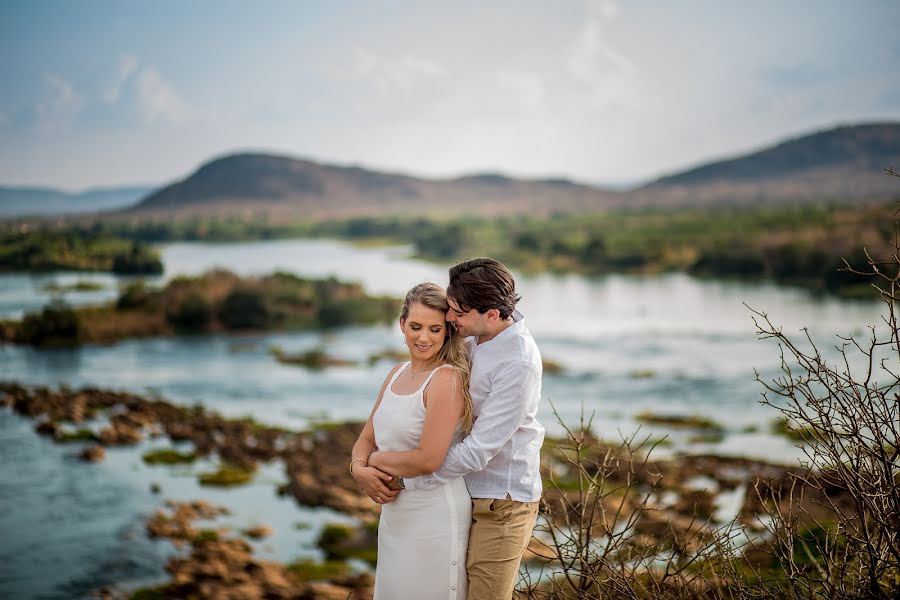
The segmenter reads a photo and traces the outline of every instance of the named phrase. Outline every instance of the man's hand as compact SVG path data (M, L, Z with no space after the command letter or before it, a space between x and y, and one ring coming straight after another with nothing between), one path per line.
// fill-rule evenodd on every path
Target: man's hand
M354 479L357 483L362 491L375 502L379 504L386 504L394 500L399 491L389 489L387 485L394 477L375 468L368 466L354 465L352 473Z

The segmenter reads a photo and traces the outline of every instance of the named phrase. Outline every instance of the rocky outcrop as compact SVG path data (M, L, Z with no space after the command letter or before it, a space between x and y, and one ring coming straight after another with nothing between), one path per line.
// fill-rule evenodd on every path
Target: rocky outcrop
M154 590L167 597L218 600L260 600L264 599L343 600L350 598L365 600L372 598L373 580L369 574L344 575L325 581L307 581L280 563L255 559L252 546L240 537L225 537L224 530L200 532L191 523L196 519L210 519L222 514L227 514L227 509L201 501L182 503L169 501L167 505L171 512L160 510L147 523L148 533L153 537L167 538L179 545L190 542L191 550L187 556L177 556L168 561L166 568L171 577L170 581Z
M13 383L0 383L0 400L20 414L39 420L38 431L60 441L66 427L90 417L107 416L107 422L96 437L99 445L87 452L92 460L102 460L103 448L138 443L147 436L167 435L172 441L191 441L197 456L216 455L223 463L245 470L253 470L260 464L276 459L284 460L289 483L282 489L303 505L327 507L353 515L371 518L381 510L359 491L347 471L348 457L362 427L361 423L334 424L303 432L292 432L260 424L250 419L228 419L200 407L186 408L161 400L127 393L89 388L74 391L67 388L26 387Z

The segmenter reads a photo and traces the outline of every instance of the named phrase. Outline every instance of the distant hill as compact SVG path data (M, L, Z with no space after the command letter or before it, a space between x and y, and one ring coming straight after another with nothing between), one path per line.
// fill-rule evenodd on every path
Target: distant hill
M57 189L36 187L0 187L0 217L49 216L53 215L76 214L115 210L135 205L155 188L148 186L127 186L129 187L96 188L77 193L65 192Z
M491 172L450 179L427 179L351 166L328 165L298 158L258 153L233 154L207 162L189 176L150 193L135 207L129 204L146 193L148 188L128 188L52 196L52 190L19 190L17 196L0 196L3 214L22 214L25 209L38 214L116 209L108 218L173 218L196 215L268 216L275 221L300 218L317 220L391 214L438 217L465 214L490 216L519 214L546 215L556 212L597 212L613 208L742 206L765 204L799 204L815 202L858 203L887 200L898 196L897 180L882 173L885 167L900 167L900 123L873 123L839 127L791 139L746 155L700 165L629 190L602 188L565 179L519 179Z
M661 178L630 193L635 204L695 205L761 203L783 203L815 201L861 201L890 197L898 193L896 179L885 176L884 168L900 165L900 123L873 123L853 126L843 126L787 140L765 149L738 157L705 164Z
M220 158L204 165L185 179L162 188L144 200L127 214L182 216L197 214L245 214L262 213L285 217L326 218L399 213L439 216L467 212L489 215L517 213L546 214L554 210L591 211L606 208L619 199L619 194L563 179L528 180L511 178L497 174L481 174L452 179L428 180L405 175L375 171L353 166L334 166L282 156L259 154L237 154Z

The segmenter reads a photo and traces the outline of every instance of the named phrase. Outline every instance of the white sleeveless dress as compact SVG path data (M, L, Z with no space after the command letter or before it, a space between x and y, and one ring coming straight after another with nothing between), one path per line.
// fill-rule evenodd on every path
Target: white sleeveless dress
M472 504L463 477L431 490L404 490L389 504L383 505L378 530L378 550L374 600L465 600L467 595L466 555L471 519ZM415 393L404 395L393 393L392 388L399 374L410 365L408 361L395 374L386 388L380 405L372 418L376 442L380 451L404 451L418 448L425 417L423 393L437 369L432 372ZM459 442L462 433L456 430L452 443Z

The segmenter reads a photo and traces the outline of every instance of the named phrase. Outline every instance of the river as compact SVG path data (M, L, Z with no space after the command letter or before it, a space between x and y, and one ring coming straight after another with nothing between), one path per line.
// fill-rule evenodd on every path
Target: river
M806 291L769 285L700 280L679 274L590 278L573 275L517 275L521 311L545 358L561 364L563 373L544 376L541 416L550 433L560 432L551 404L564 422L574 423L582 412L594 414L593 429L606 438L632 434L638 427L636 416L643 412L704 416L723 424L727 433L721 441L697 443L688 432L643 425L641 435L668 435L669 444L660 452L713 452L793 463L801 454L792 442L769 431L777 412L758 403L762 387L754 379L754 367L767 377L778 374L778 347L757 339L748 305L767 312L788 334L808 325L814 338L830 349L839 334L859 333L880 319L881 304L814 297ZM222 523L239 528L262 522L275 527L275 535L255 545L259 556L285 561L319 555L313 544L322 523L346 518L330 511L305 509L273 492L284 476L279 464L264 468L253 484L237 490L212 490L198 487L195 474L209 465L176 468L145 466L139 457L146 449L167 442L153 439L134 448L111 448L102 464L85 464L74 457L75 447L56 445L33 432L34 424L6 409L0 411L0 596L75 599L102 585L134 586L162 579L164 560L174 552L170 544L146 539L142 521L167 498L202 498L225 504L235 512ZM368 355L386 349L404 349L400 329L394 324L323 332L198 336L132 340L113 345L46 351L14 346L0 346L0 379L32 384L104 387L160 395L179 404L200 404L231 417L249 415L262 422L301 429L313 419L362 420L367 416L390 362L365 365ZM151 284L221 266L242 275L260 275L279 270L311 277L333 276L361 282L370 292L400 296L412 285L429 279L445 285L448 267L411 259L409 247L359 247L331 240L283 240L225 244L179 243L160 247L166 272ZM58 293L47 290L47 285L91 281L103 286L99 290L62 293L70 304L90 304L114 298L125 279L98 273L55 273L39 275L0 274L0 317L16 317L40 307ZM324 345L330 354L360 362L363 366L310 371L277 363L268 350L277 344L291 353ZM162 494L150 493L151 482L162 487Z

